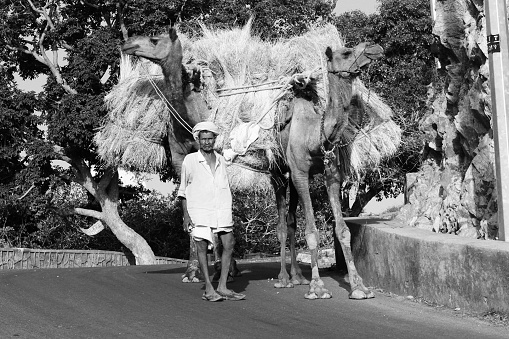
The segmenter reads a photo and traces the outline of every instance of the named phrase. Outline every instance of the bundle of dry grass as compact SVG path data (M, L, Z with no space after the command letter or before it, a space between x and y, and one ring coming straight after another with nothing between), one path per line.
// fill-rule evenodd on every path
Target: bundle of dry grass
M162 139L167 135L167 127L170 122L170 114L166 106L155 90L150 80L154 81L159 88L165 85L162 77L160 68L154 64L147 61L141 61L134 63L129 55L122 55L119 82L105 97L105 104L109 113L103 124L94 137L94 141L102 161L109 165L122 167L138 171L151 172L159 172L166 164L166 157Z
M326 72L324 51L328 45L337 48L342 46L338 32L332 24L314 27L305 35L288 40L283 40L273 43L266 42L251 34L251 20L244 27L230 30L213 30L203 27L203 37L196 41L188 41L191 45L184 48L187 59L205 60L213 73L219 89L214 104L218 112L213 119L224 132L218 142L221 148L228 148L230 131L240 123L257 122L262 128L259 138L253 143L252 148L265 150L271 166L275 166L275 161L281 153L273 127L277 117L277 113L283 111L277 108L288 89L285 86L295 74L321 69ZM321 106L325 107L326 93L326 84L319 80L316 87L321 102ZM320 71L314 75L322 78Z
M357 176L359 172L367 168L374 168L385 158L395 153L401 141L401 128L392 120L393 112L391 108L381 100L377 94L371 91L357 78L353 84L354 94L357 94L362 100L364 107L363 117L358 117L348 125L343 135L342 142L346 145L340 148L342 163L342 171L347 175ZM360 125L355 122L359 120L363 122Z

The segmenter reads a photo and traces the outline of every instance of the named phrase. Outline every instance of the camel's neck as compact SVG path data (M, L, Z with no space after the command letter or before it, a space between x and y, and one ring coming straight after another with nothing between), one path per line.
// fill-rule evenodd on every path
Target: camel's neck
M192 128L193 124L190 121L185 103L184 92L183 94L182 71L182 67L181 62L171 62L169 59L161 64L162 69L166 85L164 93L170 103L176 111ZM182 142L188 139L192 139L192 135L187 131L178 120L172 117L172 122L173 132L178 142Z
M329 140L334 140L338 138L343 130L346 126L348 121L348 112L347 112L352 96L352 80L349 78L343 78L329 72L328 76L329 90L329 101L325 112L324 123L324 132Z

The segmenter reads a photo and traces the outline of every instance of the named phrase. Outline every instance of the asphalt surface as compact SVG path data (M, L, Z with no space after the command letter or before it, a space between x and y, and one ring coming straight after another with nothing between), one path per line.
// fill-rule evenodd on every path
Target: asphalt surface
M248 295L245 301L206 302L201 299L203 283L183 284L180 278L186 267L180 265L138 266L101 268L18 270L0 271L0 338L239 338L487 338L509 338L509 328L495 326L471 317L462 316L460 311L440 309L378 293L375 299L356 301L348 299L348 285L336 271L321 271L327 288L333 293L333 298L326 300L307 300L303 297L307 290L306 285L290 289L274 289L273 284L279 270L277 262L261 263L239 263L243 275L228 285L231 289ZM309 267L303 265L305 277L310 277Z

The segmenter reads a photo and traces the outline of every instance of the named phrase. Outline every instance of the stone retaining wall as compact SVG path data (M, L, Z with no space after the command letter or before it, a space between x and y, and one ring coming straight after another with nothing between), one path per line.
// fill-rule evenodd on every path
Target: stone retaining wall
M479 240L446 234L439 234L415 228L405 227L397 221L376 219L347 218L347 222L352 234L352 248L356 266L366 285L386 290L404 296L410 296L448 307L480 313L492 311L509 313L509 242L489 240ZM344 261L344 257L340 258L341 253L336 252L337 259Z
M0 248L0 269L27 269L50 268L65 268L88 267L129 266L129 261L123 252L91 250L51 250L20 248ZM186 263L186 260L161 257L156 257L156 264L165 264Z

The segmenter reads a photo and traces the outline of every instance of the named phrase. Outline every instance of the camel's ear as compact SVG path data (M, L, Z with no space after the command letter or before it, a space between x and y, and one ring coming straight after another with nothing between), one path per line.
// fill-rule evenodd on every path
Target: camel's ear
M329 61L332 61L333 56L332 49L329 47L327 47L325 53Z
M177 40L178 37L176 29L173 26L169 28L169 34L170 38L173 42Z
M365 43L363 46L363 49L365 56L372 60L377 60L383 57L384 51L382 47L380 45L376 44Z

